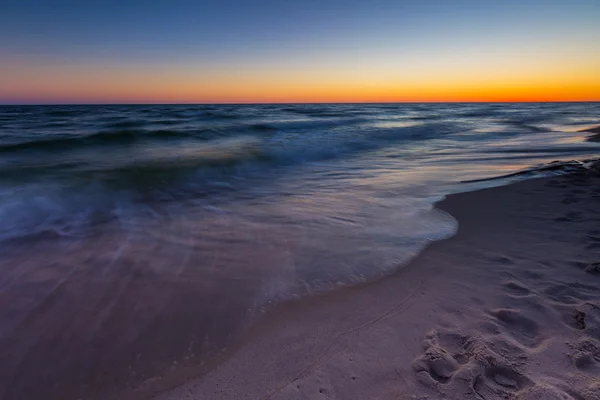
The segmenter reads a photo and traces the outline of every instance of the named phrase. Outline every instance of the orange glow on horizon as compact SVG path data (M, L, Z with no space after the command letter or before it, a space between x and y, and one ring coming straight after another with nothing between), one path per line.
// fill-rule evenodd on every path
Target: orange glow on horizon
M514 85L473 87L469 86L449 85L443 88L419 87L410 88L394 86L365 86L348 84L342 88L336 85L302 88L297 88L292 85L282 88L260 89L241 91L230 88L221 88L217 91L207 91L191 86L186 87L152 88L124 90L118 87L105 86L91 90L56 90L23 92L7 97L26 102L33 98L41 103L140 103L173 103L337 103L374 103L397 102L539 102L600 101L600 83L586 85L522 86Z
M21 93L11 97L26 103L34 99L41 103L85 103L164 104L273 103L341 103L462 102L553 102L600 101L600 84L580 86L534 86L528 87L510 86L496 87L492 86L484 87L448 87L443 89L426 87L405 89L400 87L366 87L352 84L342 88L336 86L308 88L299 90L293 87L276 90L261 90L242 92L222 89L217 93L202 94L203 90L196 90L192 87L182 88L172 87L168 90L153 89L124 91L106 86L99 90L89 91L80 90Z
M58 66L39 68L27 64L11 66L12 75L0 77L0 101L17 103L274 103L451 102L523 102L600 101L600 57L582 62L562 65L547 63L548 67L537 65L525 65L493 67L493 62L472 65L464 62L440 64L446 68L433 68L420 65L410 68L398 69L359 64L354 70L315 68L293 69L274 66L271 70L263 68L217 71L196 69L188 67L158 69L89 67Z

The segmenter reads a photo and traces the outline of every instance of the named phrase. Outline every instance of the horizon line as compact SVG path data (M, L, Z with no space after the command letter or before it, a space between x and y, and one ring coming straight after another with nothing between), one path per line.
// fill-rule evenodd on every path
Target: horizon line
M165 103L155 102L141 103L133 102L113 103L111 102L93 103L6 103L0 102L0 106L139 106L160 105L164 106L193 105L332 105L355 104L525 104L538 103L542 104L563 103L600 103L600 98L595 100L560 100L528 101L521 100L511 101L379 101L371 101L363 102L359 101L339 102L212 102L197 102Z

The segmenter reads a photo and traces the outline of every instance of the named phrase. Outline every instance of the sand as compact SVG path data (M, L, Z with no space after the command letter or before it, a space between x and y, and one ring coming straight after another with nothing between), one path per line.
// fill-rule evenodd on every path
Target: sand
M586 129L579 132L593 133L593 135L587 137L586 139L587 141L596 142L600 142L600 126L599 126L588 129Z
M276 308L252 328L230 357L202 377L190 380L183 385L151 397L158 400L215 399L510 399L586 400L600 399L600 200L600 177L596 171L565 176L531 180L507 186L450 196L437 206L459 220L459 232L451 239L434 243L412 262L391 277L372 283L310 298Z

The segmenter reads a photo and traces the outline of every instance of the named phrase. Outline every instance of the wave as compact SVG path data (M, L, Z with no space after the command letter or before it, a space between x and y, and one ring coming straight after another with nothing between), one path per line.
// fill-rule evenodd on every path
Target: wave
M508 148L490 149L486 150L486 153L515 154L513 153L522 154L557 154L564 153L566 154L589 153L594 151L594 148L589 146L583 145L557 145L554 147L539 147L532 146L525 148Z
M439 114L430 114L426 115L414 115L409 117L409 119L416 121L423 121L440 120L444 118L446 116Z
M491 118L496 116L499 114L494 110L490 109L487 109L483 110L474 110L456 113L455 116L466 118Z
M142 147L119 146L108 152L92 146L110 143L128 144L141 139L139 131L117 131L100 133L84 138L71 138L32 142L0 148L5 151L17 149L70 150L58 159L52 151L34 158L28 157L16 163L0 164L0 173L3 177L2 181L34 180L43 176L47 179L98 179L102 181L121 182L127 185L148 185L156 187L168 184L172 180L186 179L196 173L224 176L245 174L258 168L262 170L302 164L311 162L353 157L361 153L397 145L403 141L425 140L459 131L461 127L432 124L419 126L392 128L371 128L367 126L354 130L345 130L331 134L322 131L296 132L270 132L266 136L259 130L272 128L251 126L246 134L233 135L229 132L212 131L201 140L196 140L199 135L182 139L181 131L162 131L144 132L141 138L176 138L172 140L150 142ZM91 151L79 154L73 147L90 145Z
M347 117L349 113L348 110L332 111L334 110L324 110L320 108L298 108L288 107L286 108L282 108L281 111L293 113L303 115L320 118L321 117ZM360 114L364 114L361 111Z
M84 114L86 110L84 109L55 109L51 110L48 110L46 113L47 116L56 117L69 117L78 116Z
M240 115L232 114L233 113L228 113L213 111L205 111L199 116L217 119L237 119L244 118Z
M162 138L201 137L203 132L211 132L211 130L197 130L190 132L179 130L169 130L165 129L151 130L119 129L114 130L106 130L87 135L77 136L50 136L42 139L13 143L8 143L0 144L0 152L24 150L70 150L76 147L95 145L118 144L122 144L145 140Z
M461 181L461 183L474 183L505 179L513 177L537 175L550 172L568 173L579 172L584 172L591 166L590 163L595 160L572 160L568 161L555 161L548 163L507 174L479 179Z
M105 125L108 127L106 128L119 129L124 129L139 128L144 126L148 123L147 122L143 120L127 120L123 121L120 121L112 123Z
M220 128L209 128L198 130L171 130L167 129L151 130L115 130L101 131L90 135L70 137L50 137L45 139L0 145L0 152L33 151L46 152L51 159L54 151L74 152L81 148L91 149L95 146L112 146L117 150L126 145L142 142L153 148L152 156L162 163L167 156L174 159L173 164L179 163L186 168L193 164L197 165L235 163L237 159L245 161L249 159L257 159L286 164L348 156L357 152L371 150L407 140L425 140L455 134L465 129L458 124L446 124L434 123L403 127L375 127L365 124L349 129L345 128L350 121L359 124L362 119L327 122L318 121L287 121L280 124L251 124ZM344 129L331 133L314 127L335 127L337 124L345 125ZM241 147L253 155L249 157L240 151ZM102 164L110 164L110 154ZM11 170L20 167L12 165ZM285 127L277 130L276 126Z
M172 126L180 124L184 121L176 119L175 119L161 119L157 120L153 120L152 123L154 125L161 125Z
M18 166L10 165L0 171L0 216L3 221L0 231L0 241L40 234L49 234L63 236L84 236L91 226L115 217L119 207L143 196L150 196L156 201L165 196L164 188L171 188L167 195L170 199L176 195L175 191L194 190L194 199L202 196L202 191L223 174L228 167L234 167L244 162L255 161L263 157L262 139L256 137L238 136L208 141L196 146L161 146L145 156L120 162L110 159L112 154L107 155L108 163L95 165L76 165L65 173L53 174L47 165L26 165ZM204 169L205 176L189 174ZM11 183L19 183L19 189L15 189Z
M393 192L385 179L391 179L402 188L404 176L409 186L413 177L404 173L423 168L425 180L439 171L450 174L452 166L473 163L474 167L457 168L457 179L483 176L462 171L493 165L525 165L563 157L576 158L592 153L594 145L570 141L567 133L559 131L549 135L531 133L539 126L553 126L550 110L526 106L476 107L462 105L314 106L277 105L260 107L234 106L195 107L172 106L77 108L49 119L47 112L62 110L26 108L15 116L12 109L0 109L0 118L9 121L0 138L0 217L4 222L0 230L0 238L20 237L32 232L47 232L60 235L86 235L91 225L138 212L140 205L164 206L169 212L183 204L206 204L217 207L223 199L246 202L253 196L269 195L281 189L292 192L305 184L328 188L333 192L345 187L351 188L359 177L366 178L365 185L380 185L370 178L383 170L381 183L395 196L401 197L403 192ZM593 110L562 122L574 121L584 126L597 119L597 112Z
M277 130L275 127L267 124L251 124L243 126L246 129L251 130L259 132L273 132Z
M234 137L184 143L178 142L149 146L139 150L125 148L107 152L97 149L95 158L86 157L82 160L81 156L77 153L57 159L53 157L39 157L33 160L17 163L0 164L0 181L5 182L27 181L42 177L57 180L92 180L127 181L134 178L131 184L135 185L138 178L146 177L157 185L165 183L155 179L162 175L183 176L190 172L205 169L217 168L224 172L223 168L240 165L244 163L265 161L269 159L262 138L249 136L236 136Z
M189 139L208 140L244 134L254 134L271 133L282 130L332 126L345 123L341 121L329 123L310 121L305 122L259 123L206 124L202 127L182 129L169 127L185 122L175 119L163 119L156 121L134 120L117 121L103 124L104 128L93 133L72 135L60 133L53 134L24 136L19 140L0 140L0 152L8 152L30 150L42 151L47 150L72 150L78 148L99 145L120 145L146 141L154 141L162 139ZM46 125L46 128L67 128L68 124L60 124L55 126ZM143 127L148 125L153 125L155 129Z
M274 130L284 131L316 129L323 129L341 126L352 126L370 121L368 119L359 117L354 117L350 118L313 119L285 120L274 122L267 122L253 126L260 126Z
M231 165L250 160L256 160L264 157L263 141L259 138L248 136L239 136L230 138L218 139L205 142L197 146L188 146L181 148L179 145L174 148L161 148L154 153L152 157L148 159L134 160L132 163L121 168L115 168L114 171L143 171L154 172L194 168L205 166Z

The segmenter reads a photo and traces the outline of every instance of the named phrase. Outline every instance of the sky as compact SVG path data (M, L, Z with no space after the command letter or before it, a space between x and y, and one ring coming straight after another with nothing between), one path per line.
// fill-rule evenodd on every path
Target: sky
M146 103L399 102L450 101L600 101L600 0L216 0L10 0L0 0L0 104Z

